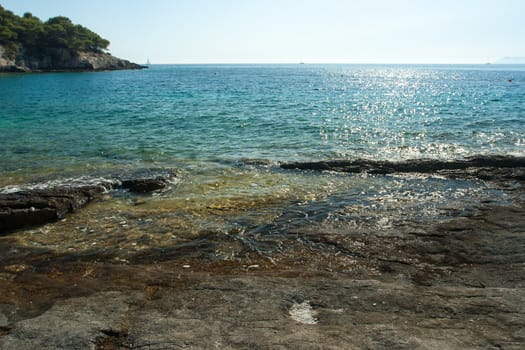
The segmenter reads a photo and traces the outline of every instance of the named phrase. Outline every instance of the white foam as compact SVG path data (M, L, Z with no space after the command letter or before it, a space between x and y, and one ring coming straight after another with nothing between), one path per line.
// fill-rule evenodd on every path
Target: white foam
M114 186L118 185L119 181L112 179L101 177L96 177L82 176L80 177L66 178L51 180L40 183L31 183L23 185L12 185L0 188L0 193L5 194L16 193L21 191L34 190L41 190L59 187L77 187L94 185L97 186L103 186L107 192Z

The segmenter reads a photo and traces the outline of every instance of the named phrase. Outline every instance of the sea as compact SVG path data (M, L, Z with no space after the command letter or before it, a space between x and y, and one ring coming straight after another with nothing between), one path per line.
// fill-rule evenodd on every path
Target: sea
M525 156L525 65L331 65L291 64L287 65L151 65L148 69L104 72L18 74L0 74L0 192L13 192L19 189L95 182L108 176L141 169L173 169L178 175L166 190L144 195L114 191L63 220L43 226L23 229L12 234L23 245L52 249L58 252L110 251L124 258L139 251L159 247L171 247L213 236L231 235L278 244L280 236L314 227L395 231L401 224L437 222L461 215L473 215L480 204L511 205L515 199L509 193L481 180L453 179L431 174L395 174L387 175L289 170L280 168L281 163L357 159L396 161L419 159L442 160L459 160L471 157Z

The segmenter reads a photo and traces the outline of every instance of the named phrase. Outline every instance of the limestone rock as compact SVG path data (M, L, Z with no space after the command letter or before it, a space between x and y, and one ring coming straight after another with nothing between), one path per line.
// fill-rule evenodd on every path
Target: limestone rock
M0 44L0 72L39 72L52 71L56 72L81 71L98 71L113 70L136 69L148 68L128 61L118 58L108 53L100 52L75 52L67 49L53 48L46 49L45 55L36 57L23 53L14 58L8 57L4 49Z
M5 349L96 349L97 339L104 338L106 334L114 332L121 327L121 321L129 307L126 302L129 297L117 292L106 292L89 297L72 299L56 304L47 312L33 319L28 319L17 323L16 327L7 336L0 338L0 348Z

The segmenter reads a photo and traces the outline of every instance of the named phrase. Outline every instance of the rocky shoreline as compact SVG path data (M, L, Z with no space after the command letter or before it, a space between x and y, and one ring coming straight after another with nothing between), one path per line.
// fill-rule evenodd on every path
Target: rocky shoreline
M116 176L100 179L94 179L88 184L79 184L67 183L56 186L37 186L33 188L24 188L0 193L0 234L28 226L39 225L63 219L67 215L78 210L93 200L100 198L103 194L112 190L122 189L138 193L145 193L163 189L177 176L173 170L152 170L146 169L122 176Z
M131 70L148 68L146 66L140 65L126 60L115 57L108 53L100 52L75 52L65 49L48 49L47 55L36 57L23 54L13 58L8 58L0 44L0 72L9 73L51 72L67 72L100 71L123 70Z
M217 241L211 246L173 252L151 252L148 258L127 263L54 257L41 253L30 259L14 256L1 274L3 288L0 294L0 347L22 349L138 349L210 349L289 349L294 348L317 349L429 349L521 349L525 338L525 310L522 302L525 295L524 208L485 207L476 217L461 218L431 227L406 227L406 235L384 236L380 233L347 232L344 236L329 228L294 233L304 235L305 240L290 239L287 251L271 253L271 260L247 250L241 259L227 262L210 260L208 253L222 248L224 242Z
M359 160L345 161L347 160L341 160L310 162L299 162L285 163L281 164L281 168L292 170L330 171L350 173L364 173L384 175L399 173L412 173L429 174L454 178L476 179L493 181L512 180L516 180L525 181L525 157L499 156L488 156L484 157L478 157L468 158L464 160L447 161L424 159L418 159L396 162L389 161Z
M95 250L58 253L48 248L21 245L12 235L0 236L0 284L0 348L12 349L213 349L521 349L525 340L525 208L521 161L513 162L503 163L472 162L462 165L440 165L441 173L453 171L450 176L472 176L481 172L493 175L490 181L517 200L503 206L479 202L475 212L467 214L458 213L438 222L405 221L388 231L372 226L356 227L342 223L309 223L283 232L275 245L266 244L265 232L211 232L190 242L140 251L121 259L109 249L104 257ZM353 169L355 164L333 164L319 166L322 170ZM408 169L391 163L380 163L386 168ZM503 173L503 178L495 178L498 171ZM373 161L368 167L379 167Z

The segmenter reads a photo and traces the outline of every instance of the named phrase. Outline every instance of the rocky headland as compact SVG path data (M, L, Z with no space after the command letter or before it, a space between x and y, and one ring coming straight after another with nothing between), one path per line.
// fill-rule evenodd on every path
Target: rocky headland
M33 56L29 54L20 54L13 58L10 58L5 55L5 49L0 45L0 72L64 72L87 71L104 71L134 69L142 69L147 67L113 56L109 53L99 52L71 51L63 48L51 49L43 56Z
M146 67L115 57L108 53L108 47L110 42L91 30L79 24L75 24L67 17L59 16L43 21L29 12L20 17L0 5L0 72L45 72L94 71L132 69L141 69Z

